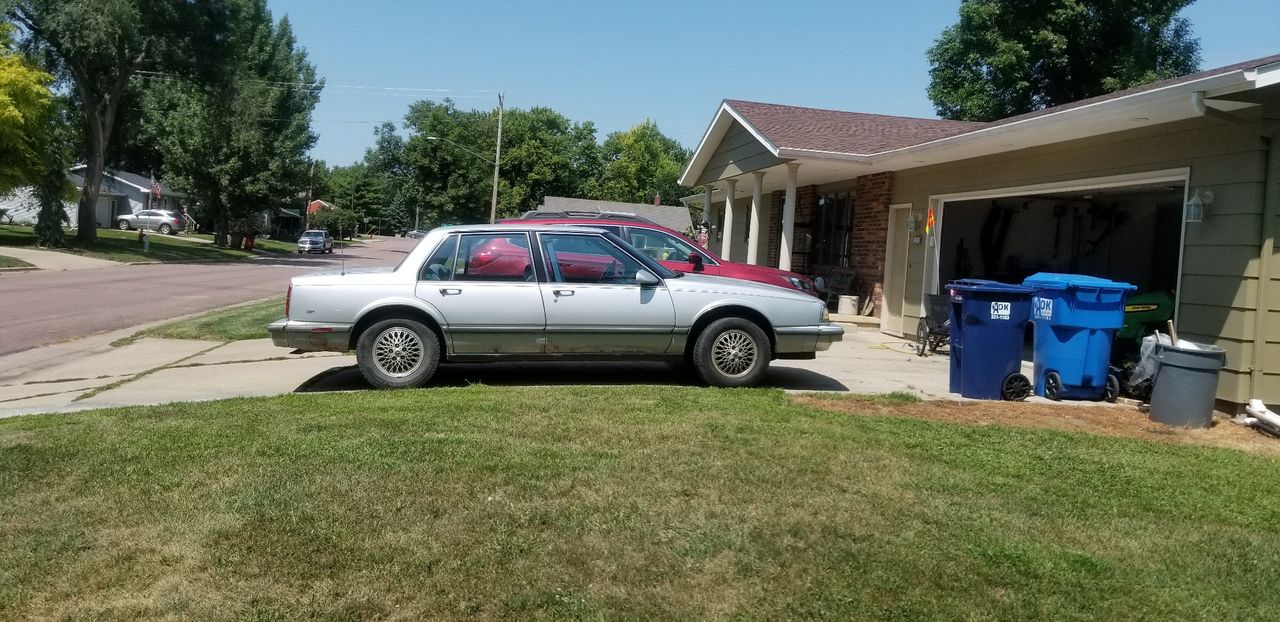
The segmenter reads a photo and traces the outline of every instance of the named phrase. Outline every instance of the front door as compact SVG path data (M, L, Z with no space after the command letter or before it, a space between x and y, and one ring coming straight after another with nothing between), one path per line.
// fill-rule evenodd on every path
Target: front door
M899 336L903 336L903 307L906 276L908 268L907 258L911 240L907 225L911 217L911 205L892 205L886 241L886 256L881 328L882 332Z
M603 236L596 234L539 233L540 247L546 268L548 282L542 284L542 300L546 315L547 352L560 354L595 353L661 354L670 347L674 323L674 309L670 294L665 285L641 286L636 282L636 273L644 267L640 262Z
M545 322L541 292L533 271L533 262L527 233L481 233L449 236L421 267L415 296L439 309L446 323L444 329L450 340L449 351L458 355L481 354L542 353Z

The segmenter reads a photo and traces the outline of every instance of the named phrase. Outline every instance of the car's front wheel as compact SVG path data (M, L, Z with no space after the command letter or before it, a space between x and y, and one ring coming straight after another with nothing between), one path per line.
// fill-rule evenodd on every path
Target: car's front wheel
M730 317L714 321L697 337L693 352L693 364L703 381L713 386L728 387L754 386L765 376L771 357L770 343L762 328L748 320Z
M116 224L118 229L123 230L130 230L130 225L127 219L119 219Z
M420 387L427 383L434 374L439 362L439 342L434 332L420 322L408 319L393 318L377 322L364 331L357 342L357 363L364 377L374 386L380 388L399 388Z

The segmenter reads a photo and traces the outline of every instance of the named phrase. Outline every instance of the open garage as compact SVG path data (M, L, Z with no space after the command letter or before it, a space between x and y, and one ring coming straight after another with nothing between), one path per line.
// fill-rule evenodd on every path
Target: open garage
M940 242L937 255L939 284L966 277L1017 283L1036 272L1055 272L1093 275L1135 284L1139 291L1177 291L1182 242L1185 184L1180 180L1106 188L1069 189L1031 194L1002 195L998 192L989 197L961 199L943 202L937 215Z

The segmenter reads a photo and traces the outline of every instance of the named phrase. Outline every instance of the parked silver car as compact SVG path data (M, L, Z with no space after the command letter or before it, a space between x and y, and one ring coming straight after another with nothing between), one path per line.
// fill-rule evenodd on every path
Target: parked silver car
M843 329L826 321L824 304L815 297L784 287L728 278L673 272L606 230L580 227L508 224L449 227L432 230L397 267L294 277L286 299L285 317L267 326L275 345L305 351L355 351L360 370L376 387L408 387L425 385L440 363L463 362L575 360L661 360L690 362L705 383L720 386L749 386L760 382L773 358L811 358L843 337Z
M333 253L334 238L325 230L307 230L302 233L297 242L297 254L316 252L323 253Z
M167 210L143 210L136 213L117 215L115 225L119 230L144 229L154 230L162 234L168 234L183 230L183 221L180 215L175 212Z

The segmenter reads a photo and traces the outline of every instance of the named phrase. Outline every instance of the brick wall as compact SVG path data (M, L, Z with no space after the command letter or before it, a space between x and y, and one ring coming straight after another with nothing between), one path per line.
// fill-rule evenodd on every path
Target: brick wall
M883 281L889 211L892 198L893 172L884 172L856 178L855 184L853 231L850 258L850 263L861 286L860 296L870 296L874 315L878 316L883 295Z

